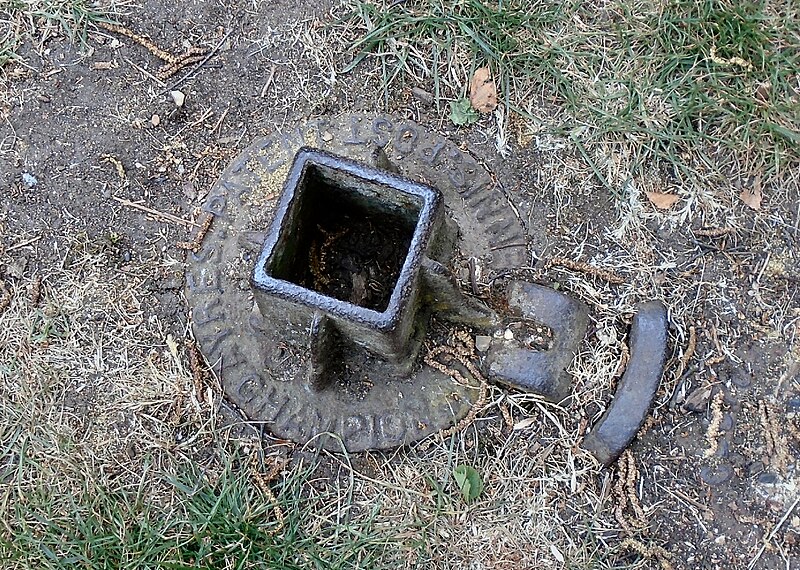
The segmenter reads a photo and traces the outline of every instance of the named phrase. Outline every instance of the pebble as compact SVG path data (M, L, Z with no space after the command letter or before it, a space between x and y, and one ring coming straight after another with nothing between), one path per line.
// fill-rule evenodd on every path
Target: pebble
M724 464L715 467L711 467L707 466L700 469L700 477L703 482L710 486L718 486L728 481L734 474L732 467Z
M510 329L506 329L503 335L503 338L506 340L512 340L514 339L514 335L512 331Z
M772 485L777 483L778 479L777 475L773 473L769 472L763 472L758 475L757 480L758 483L768 485Z
M23 172L22 177L23 181L28 188L34 188L38 183L37 178L27 172Z
M476 349L480 352L486 352L489 348L491 344L491 336L479 335L475 337L475 343Z
M184 105L186 96L182 91L178 90L170 91L170 95L173 101L178 108L182 107Z

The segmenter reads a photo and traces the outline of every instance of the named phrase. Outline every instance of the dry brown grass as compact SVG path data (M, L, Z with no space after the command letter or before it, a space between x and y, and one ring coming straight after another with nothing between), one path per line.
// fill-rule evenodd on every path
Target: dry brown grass
M718 324L720 352L737 364L736 348L740 340L758 334L798 346L796 298L775 292L797 258L782 237L799 235L800 211L787 210L800 191L800 170L787 168L764 183L764 210L755 213L743 208L729 180L745 180L758 166L735 154L728 157L729 179L721 179L701 161L691 163L698 177L675 177L641 158L640 140L595 140L587 152L592 165L578 151L574 138L552 133L559 118L549 105L527 109L542 120L515 126L519 142L538 149L538 189L521 192L530 209L549 207L549 239L541 256L585 260L593 266L612 269L626 280L618 286L579 271L552 266L535 277L554 282L592 308L592 331L570 367L576 393L559 407L493 387L477 420L465 430L427 449L410 447L387 454L327 454L318 461L310 451L297 452L321 467L301 489L313 508L306 513L305 530L331 548L353 538L339 529L354 521L370 520L373 535L397 548L373 566L444 568L647 567L664 544L650 534L649 524L673 497L701 528L710 512L699 497L689 496L675 486L688 478L672 463L644 466L636 443L624 471L603 472L579 448L580 437L607 407L625 350L627 324L637 301L659 298L668 306L675 367L681 362L691 329L704 315L735 317ZM64 490L77 504L102 488L138 489L166 515L182 512L174 487L157 474L175 474L192 465L207 469L206 483L221 477L220 452L269 455L279 452L251 438L234 438L217 416L221 395L212 378L198 391L183 348L191 334L167 336L169 326L141 310L149 296L138 277L116 270L85 241L63 238L73 250L69 265L45 268L40 306L28 303L35 275L5 281L11 302L0 314L0 463L0 538L16 530L14 505L42 489ZM277 125L296 107L313 108L341 78L329 56L344 40L310 20L287 23L255 41L251 54L276 70L264 79L263 98L272 105ZM727 238L769 255L763 264L742 267L736 257L694 256L696 246L682 236L691 226L732 228ZM574 202L599 190L597 174L624 194L606 225L583 219L587 208ZM452 469L458 464L470 464L482 475L486 489L475 502L465 505L452 479ZM656 432L673 395L680 400L688 388L670 368L652 414ZM614 486L621 479L625 500L641 505L640 528L625 530L615 515ZM469 61L462 55L447 64L442 84L456 92L468 77ZM653 209L644 192L654 191L678 193L682 200L668 213ZM490 146L509 137L497 117L479 129ZM573 65L564 69L588 90L595 80ZM795 471L779 485L782 499L797 491ZM53 21L45 21L37 42L62 32ZM380 70L372 67L354 86L382 80ZM739 318L748 302L758 306L763 318ZM289 524L297 504L277 494ZM654 121L664 114L659 100L647 101ZM706 342L697 374L712 375L701 363L713 353ZM276 478L282 482L303 469L293 464ZM404 71L417 81L430 72L413 66ZM688 452L692 469L702 458L703 448ZM18 17L12 30L24 30L35 21ZM8 246L37 236L4 236ZM631 461L638 462L637 480L627 482ZM667 244L657 234L661 231L679 236ZM0 119L6 100L11 94L0 90ZM509 410L514 429L507 428L502 408ZM797 389L797 380L786 380L786 389ZM42 532L41 522L23 521ZM58 509L70 509L70 502L57 502ZM579 21L576 34L590 31ZM9 263L14 255L6 253L0 263ZM541 100L526 92L532 106Z

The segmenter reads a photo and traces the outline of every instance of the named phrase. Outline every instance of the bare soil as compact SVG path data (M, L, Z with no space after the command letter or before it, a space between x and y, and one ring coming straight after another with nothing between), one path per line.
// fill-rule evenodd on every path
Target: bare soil
M665 548L675 568L800 568L800 493L798 467L800 407L800 192L795 179L763 183L765 205L757 212L737 201L737 188L710 188L685 217L656 212L641 193L617 202L570 149L555 151L514 144L507 159L494 152L489 117L469 130L455 128L434 108L402 91L391 95L387 110L444 133L485 162L517 209L529 235L532 273L541 283L558 286L591 304L594 322L585 356L575 367L616 369L616 362L589 361L593 353L620 355L634 302L662 298L671 311L671 356L652 416L631 449L639 470L632 491L645 507L644 516L614 491L624 474L619 465L596 473L586 484L600 498L602 525L590 528L576 498L560 505L564 535L574 542L599 540L618 547L626 536ZM145 283L141 300L145 319L154 314L177 339L185 336L187 325L182 261L187 252L176 245L193 237L199 204L223 168L254 139L309 117L386 107L375 74L357 71L331 81L311 46L291 35L292 25L320 30L328 8L324 2L168 2L145 0L126 23L161 46L179 52L188 45L220 48L217 54L184 81L182 72L162 83L152 77L161 63L138 43L99 29L89 33L87 48L54 36L43 45L25 45L23 62L6 65L0 96L0 278L8 286L41 276L46 284L57 271L74 266L76 238L107 255L109 275L135 276ZM576 397L567 406L566 430L583 430L599 417L613 392L613 374L600 381L589 372L576 374ZM591 276L536 264L555 256L591 261L624 275L627 283L617 289ZM631 548L617 553L616 564L658 565L658 557ZM186 95L185 105L178 107L169 93L175 87ZM348 61L351 54L328 54L334 68ZM538 434L533 429L527 447L530 452ZM486 424L502 425L496 416Z

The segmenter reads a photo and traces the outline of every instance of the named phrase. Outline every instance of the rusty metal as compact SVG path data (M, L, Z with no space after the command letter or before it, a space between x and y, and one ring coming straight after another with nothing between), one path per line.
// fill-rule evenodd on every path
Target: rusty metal
M630 359L610 405L603 415L584 440L582 447L590 452L604 465L609 465L616 460L637 434L644 422L657 392L663 372L666 359L668 325L666 307L659 301L650 301L638 305L630 330Z
M519 339L493 338L485 363L487 375L490 379L522 390L535 392L555 402L563 400L569 393L571 379L566 369L572 361L586 332L588 324L588 308L583 304L562 293L549 288L521 281L513 281L508 285L507 300L511 314L542 323L551 329L554 337L548 350L533 350L523 345Z
M410 308L415 324L424 324L427 313L437 311L443 318L490 321L491 314L452 288L454 278L468 279L468 265L449 259L448 252L456 248L465 260L474 257L488 275L521 266L527 261L524 231L502 193L496 189L488 173L471 157L453 143L406 120L355 114L314 120L255 142L233 161L210 192L202 208L216 217L201 249L187 255L186 296L190 306L194 333L201 349L221 379L227 397L253 423L263 425L276 436L335 449L359 450L391 447L414 441L448 427L466 415L478 391L455 383L451 377L415 362L408 376L401 370L423 339L424 326L415 326L408 343L409 357L385 358L393 353L381 349L349 350L361 338L346 330L343 339L336 339L352 320L321 309L300 318L296 305L284 312L284 324L279 324L280 302L272 295L265 318L249 281L278 208L278 200L298 149L307 145L366 164L374 164L376 148L386 148L385 156L376 156L385 169L391 163L410 181L431 185L439 191L447 213L412 281L420 284L420 309Z
M408 121L354 114L315 120L255 142L230 164L202 206L215 220L199 251L189 253L185 286L195 337L223 384L228 399L250 420L282 438L329 448L356 451L391 447L409 443L448 427L465 417L478 395L477 389L457 383L448 375L421 364L420 352L431 314L444 321L465 323L493 337L484 368L495 380L560 401L569 390L569 378L565 371L586 328L586 308L560 293L525 282L511 282L502 315L462 292L459 285L475 279L476 265L490 277L527 264L526 236L512 208L484 169L457 145ZM356 270L336 273L359 238L350 222L357 213L376 228L396 228L387 272L374 283ZM537 320L555 330L550 350L536 352L501 338L509 310L514 315ZM379 290L373 298L364 288L366 282Z

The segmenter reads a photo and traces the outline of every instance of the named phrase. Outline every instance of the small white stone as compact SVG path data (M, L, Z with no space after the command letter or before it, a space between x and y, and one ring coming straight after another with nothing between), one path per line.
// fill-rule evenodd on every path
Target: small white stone
M151 118L151 121L152 125L156 127L159 126L160 122L160 118L158 114L153 114Z
M37 178L27 172L23 172L22 177L23 181L28 188L32 188L36 186L38 182Z
M183 106L186 98L185 94L181 91L177 90L172 90L174 91L170 91L170 95L172 98L175 104L179 108Z
M480 335L475 336L475 345L476 349L480 352L486 352L489 348L491 344L491 340L492 340L490 336Z
M514 334L510 329L506 329L502 337L506 340L513 340L514 338Z

